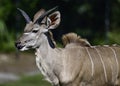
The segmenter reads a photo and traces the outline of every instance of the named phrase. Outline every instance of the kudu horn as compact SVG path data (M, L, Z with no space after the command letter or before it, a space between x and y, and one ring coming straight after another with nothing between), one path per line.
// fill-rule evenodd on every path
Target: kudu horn
M17 8L22 14L24 17L27 23L29 23L31 20L29 16L28 17L27 13L22 10L23 9Z
M37 22L34 23L38 23L42 21L44 17L48 15L54 11L59 7L57 6L49 10L42 15L41 15L39 19L35 21Z

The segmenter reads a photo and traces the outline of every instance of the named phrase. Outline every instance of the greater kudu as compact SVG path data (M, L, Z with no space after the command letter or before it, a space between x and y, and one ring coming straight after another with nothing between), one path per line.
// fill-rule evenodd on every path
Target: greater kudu
M120 60L120 47L116 45L110 46L91 46L88 41L82 39L82 42L80 37L73 33L69 34L63 36L63 39L65 46L64 48L59 48L55 47L54 41L49 32L50 29L54 29L59 25L60 21L60 12L58 11L54 11L57 9L55 8L52 9L46 12L42 9L35 14L33 21L31 21L31 20L28 16L23 10L19 9L25 18L27 22L23 35L17 40L15 45L18 49L22 51L30 49L36 49L36 63L41 72L50 83L54 86L120 86L120 76L120 64L119 66Z

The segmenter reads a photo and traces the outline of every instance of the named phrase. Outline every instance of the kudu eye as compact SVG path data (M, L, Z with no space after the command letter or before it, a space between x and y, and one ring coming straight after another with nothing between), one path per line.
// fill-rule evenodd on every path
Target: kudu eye
M34 30L31 32L36 33L38 32L38 30Z

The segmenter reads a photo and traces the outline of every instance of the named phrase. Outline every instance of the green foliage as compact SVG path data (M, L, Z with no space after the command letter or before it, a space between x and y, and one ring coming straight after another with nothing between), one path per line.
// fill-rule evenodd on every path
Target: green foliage
M44 78L40 75L36 75L32 76L23 76L20 80L13 82L2 84L0 84L0 86L51 86L50 83L49 83L46 81L42 79Z
M13 4L11 1L12 0L3 0L5 1L0 0L0 51L2 51L6 52L7 50L7 52L12 51L15 49L14 46L14 36L13 32L9 30L8 32L8 28L12 29L10 28L12 27L7 26L6 21L8 21L9 17L10 13L11 15L11 10L12 10L14 5Z
M3 0L5 1L1 0L0 1L0 19L7 20L8 19L8 15L10 15L10 13L13 8L12 7L14 6L11 0Z
M91 7L89 3L86 3L78 7L78 12L81 14L87 13L86 12L91 10Z
M14 37L13 33L9 33L4 22L5 21L0 20L0 44L1 46L0 51L7 51L7 52L11 51L15 49L14 46L14 42L13 35Z
M120 31L111 31L113 32L109 32L108 37L109 35L109 40L111 44L120 44Z
M107 41L103 41L106 39L104 38L100 38L96 37L93 41L93 45L99 45L97 44L101 45L108 44L106 45L110 44L109 45L115 44L119 44L120 46L120 31L119 30L115 31L117 30L113 31L112 31L108 33L108 37Z

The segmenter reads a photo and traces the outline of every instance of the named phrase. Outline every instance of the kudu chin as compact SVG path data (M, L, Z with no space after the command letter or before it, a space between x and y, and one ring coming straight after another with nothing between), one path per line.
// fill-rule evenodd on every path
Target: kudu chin
M89 42L85 39L81 38L81 37L74 33L70 33L63 36L62 38L64 46L63 48L57 48L52 34L50 30L53 29L57 28L60 23L61 17L60 13L61 12L57 11L57 7L55 7L47 11L43 10L45 9L41 9L34 15L33 22L30 18L24 11L18 8L18 9L22 14L26 21L26 25L24 29L24 33L19 37L15 44L15 45L18 49L22 51L30 49L35 49L36 51L35 56L36 54L36 64L39 69L44 76L46 80L50 82L53 86L120 86L120 46L116 45L108 46L109 45L99 46L91 46Z

